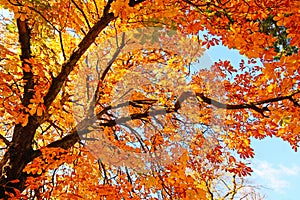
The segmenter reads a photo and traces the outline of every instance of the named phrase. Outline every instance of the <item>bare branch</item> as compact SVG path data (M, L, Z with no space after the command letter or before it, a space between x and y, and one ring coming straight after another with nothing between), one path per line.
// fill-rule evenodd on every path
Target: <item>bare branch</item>
M262 116L267 117L264 113L264 112L269 111L268 107L263 107L261 108L257 106L269 103L278 102L284 100L289 100L293 102L295 106L299 106L298 102L294 99L293 100L293 96L300 93L300 91L296 91L290 95L272 98L255 102L242 104L232 105L234 104L225 104L217 101L205 96L203 93L196 93L196 96L200 97L204 102L208 104L213 105L219 108L222 108L230 110L243 109L251 109L261 114Z
M121 44L117 49L111 59L108 63L100 79L102 81L104 81L105 78L113 63L116 59L117 57L120 53L122 49L125 45L125 33L122 33L122 40Z
M60 44L63 56L64 60L66 60L66 56L63 44L62 35L60 30L59 32L59 36Z
M63 64L62 69L58 76L54 78L49 90L47 94L44 98L44 103L47 109L49 107L56 97L67 78L70 73L74 68L77 62L82 56L94 41L98 35L115 17L113 13L108 13L108 14L102 17L89 31L85 37L84 37L70 57L68 61Z
M89 29L91 29L91 27L87 17L83 10L84 9L81 9L77 3L73 0L71 0L72 2L75 6L81 13L82 14Z
M95 0L93 0L94 6L95 4L96 13L98 17L99 20L100 17L97 4Z
M104 108L98 113L94 116L90 116L82 121L78 126L71 131L69 135L66 136L60 140L54 142L48 145L50 147L60 147L66 149L72 147L76 143L80 141L80 136L88 133L89 132L87 128L93 124L96 119L102 119L101 116L107 113L109 110L121 108L127 106L133 106L135 107L139 105L153 105L158 100L148 99L143 100L139 100L124 102L119 104L115 106L108 106ZM139 113L134 113L127 116L122 117L114 119L108 119L104 122L98 124L99 126L103 126L112 127L118 124L123 124L129 121L134 120L141 120L146 118L153 117L159 115L163 115L167 113L172 113L177 112L180 108L180 104L185 100L190 97L194 97L194 93L190 92L184 92L179 97L173 108L149 109L143 112ZM196 96L199 96L204 102L208 104L213 105L219 108L230 109L252 109L255 111L262 108L257 107L255 110L253 106L260 105L271 102L281 101L283 99L291 99L288 97L297 94L293 93L292 95L275 98L246 104L230 105L232 104L224 104L206 97L202 94L196 94Z

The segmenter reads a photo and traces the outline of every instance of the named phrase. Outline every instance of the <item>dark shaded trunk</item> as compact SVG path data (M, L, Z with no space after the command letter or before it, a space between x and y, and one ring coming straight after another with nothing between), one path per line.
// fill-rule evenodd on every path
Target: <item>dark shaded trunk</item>
M16 194L16 190L22 191L26 188L25 183L26 179L29 175L23 172L25 166L42 153L38 150L34 151L32 148L32 143L36 130L48 116L44 115L39 117L35 115L28 118L28 122L24 127L20 124L15 125L14 129L13 138L7 149L5 154L0 162L0 199L9 199L9 193ZM78 61L95 40L99 34L115 17L112 13L104 12L104 16L94 25L80 43L74 52L73 52L68 61L63 64L60 74L52 80L52 83L48 92L44 98L44 103L47 109L49 108L61 89L64 83ZM27 22L17 19L17 22L19 34L19 40L22 54L21 55L22 66L28 65L31 69L31 65L27 60L31 58L30 41L30 29ZM33 73L30 71L23 71L23 78L25 82L24 90L24 94L22 98L22 103L26 108L29 104L34 94L34 84ZM55 142L48 146L55 147L61 147L66 149L71 147L79 141L81 140L76 131L75 131L61 140ZM105 12L109 10L110 5L107 4Z

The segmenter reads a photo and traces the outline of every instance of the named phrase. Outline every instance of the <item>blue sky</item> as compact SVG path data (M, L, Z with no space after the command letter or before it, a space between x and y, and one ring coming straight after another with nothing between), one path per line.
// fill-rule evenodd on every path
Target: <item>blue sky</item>
M254 149L256 154L253 160L253 167L254 173L251 179L253 182L257 182L267 188L261 191L266 195L266 199L273 200L299 200L300 174L300 158L299 153L294 152L287 142L285 142L278 138L267 138L263 140L254 140L252 141Z
M252 168L254 172L251 177L248 178L249 182L253 184L262 186L260 192L265 195L265 199L270 200L298 200L300 184L300 153L294 152L289 144L278 138L272 137L274 138L267 138L260 140L252 139L251 142L255 152L255 157L252 161ZM200 65L205 66L210 65L220 59L223 60L229 60L233 66L238 67L241 59L247 59L236 50L230 50L226 47L219 45L210 48L200 60Z

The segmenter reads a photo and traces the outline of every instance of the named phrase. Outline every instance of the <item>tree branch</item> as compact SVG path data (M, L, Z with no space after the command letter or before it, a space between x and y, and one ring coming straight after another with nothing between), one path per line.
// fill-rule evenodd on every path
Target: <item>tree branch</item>
M66 149L72 147L76 143L80 141L80 136L88 133L89 132L87 128L93 124L96 119L101 119L101 116L107 113L109 110L121 108L127 106L139 107L141 105L152 105L157 102L157 100L151 99L146 99L144 100L139 100L124 102L114 106L108 106L94 116L87 118L81 122L78 126L71 131L71 133L63 138L48 145L48 147L60 147ZM163 108L155 110L155 109L150 110L150 109L140 113L134 113L127 116L122 117L115 119L107 119L106 122L100 123L97 125L111 127L119 124L123 124L131 120L140 120L145 118L152 117L158 115L162 115L168 113L172 113L176 112L181 108L180 104L188 98L191 97L195 97L195 94L191 92L183 92L178 98L173 108ZM300 93L300 90L290 95L269 99L268 99L247 104L239 104L235 105L229 104L224 104L203 95L205 94L196 93L196 96L200 97L204 102L208 104L213 105L219 108L230 109L252 109L260 113L262 112L269 111L268 108L260 108L256 106L272 102L276 102L281 101L286 99L289 100L294 95Z
M269 103L277 102L285 100L289 100L294 103L295 106L300 106L298 102L294 99L293 100L293 96L300 93L300 91L296 91L290 95L278 97L273 98L259 101L250 103L240 104L235 105L231 104L225 104L217 101L205 96L203 93L196 93L196 96L200 97L204 102L208 104L213 105L219 108L222 108L230 110L243 109L251 109L261 114L262 116L267 117L264 113L264 112L269 111L268 107L263 107L261 108L257 106Z
M108 13L108 14L104 16L91 28L87 34L82 40L72 54L67 62L63 64L62 69L58 76L54 78L47 94L44 98L44 105L48 108L54 100L61 89L68 76L70 73L74 68L77 62L82 56L94 41L98 35L115 17L113 13Z
M17 20L17 24L19 32L19 43L20 41L22 55L20 56L21 58L23 70L23 79L25 82L24 90L24 94L22 100L23 105L25 106L29 105L30 101L30 99L32 99L34 92L34 85L33 74L31 70L32 68L31 63L27 62L29 61L27 60L31 58L30 39L30 30L28 26L27 20L23 21L19 18ZM24 70L28 65L30 69L29 71L25 70Z
M22 171L28 162L30 162L30 159L32 151L32 141L36 130L39 125L36 117L32 116L28 116L28 122L24 128L21 124L15 125L13 135L12 142L10 142L6 152L5 153L0 162L0 198L7 198L6 192L11 193L15 193L14 188L22 190L24 187L26 178L22 175ZM27 20L23 21L19 18L17 20L17 24L19 35L19 41L21 48L21 58L23 70L23 80L25 81L24 92L23 96L21 100L23 105L26 107L30 104L30 99L32 99L34 94L34 83L31 63L28 61L31 57L30 40L30 29L28 25ZM14 180L19 178L20 182L16 183L12 183L11 180ZM25 70L29 66L30 70Z
M104 80L112 65L120 53L122 49L123 47L124 49L125 43L125 33L123 33L122 36L122 40L121 44L116 50L111 59L108 63L104 71L103 70L103 74L101 76L100 80L103 81L104 81Z
M87 17L83 10L84 9L81 9L77 3L73 0L71 0L72 2L79 11L80 11L84 18L86 22L89 29L91 29L91 27Z
M36 116L28 116L28 123L24 127L20 124L15 125L14 130L13 138L6 152L0 162L0 199L9 199L9 193L15 193L14 187L22 192L26 187L25 184L27 174L22 172L25 166L35 158L41 155L41 151L34 151L32 148L32 142L36 130L44 120L48 117L48 112L44 112L43 116L40 117ZM78 61L94 41L99 34L110 22L116 18L113 13L109 13L110 3L108 3L104 9L106 13L89 31L79 44L78 46L71 55L68 61L63 64L62 69L58 76L52 80L52 83L47 93L43 99L47 110L60 91L64 83ZM29 62L27 60L31 57L30 46L30 30L26 21L17 20L17 24L19 32L19 39L21 46L21 51L22 53L21 58L24 69L26 64L31 67ZM23 73L23 78L26 82L24 88L24 94L22 100L23 106L28 106L34 94L34 86L33 75L31 71L28 72L24 70ZM75 129L72 134L64 138L65 143L55 142L49 146L59 146L69 148L79 141L80 139ZM10 181L16 179L20 180L17 184Z

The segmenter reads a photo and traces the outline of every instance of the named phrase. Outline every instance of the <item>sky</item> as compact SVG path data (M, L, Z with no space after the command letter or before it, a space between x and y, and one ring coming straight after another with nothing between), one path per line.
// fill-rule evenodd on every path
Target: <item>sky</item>
M254 172L253 177L251 177L252 180L259 183L265 187L262 191L266 196L268 200L299 200L300 176L300 157L299 152L297 153L293 151L289 144L285 142L278 138L268 138L263 140L253 140L252 143L256 154L253 160L253 168Z
M272 137L274 138L267 138L260 140L252 139L251 142L255 152L255 156L252 160L252 164L253 174L248 179L250 183L261 186L260 193L265 195L266 200L299 200L300 178L300 152L294 152L289 144L278 138ZM241 59L247 59L236 50L230 50L226 47L219 45L210 48L200 60L201 65L207 65L220 60L230 60L232 65L238 67Z

